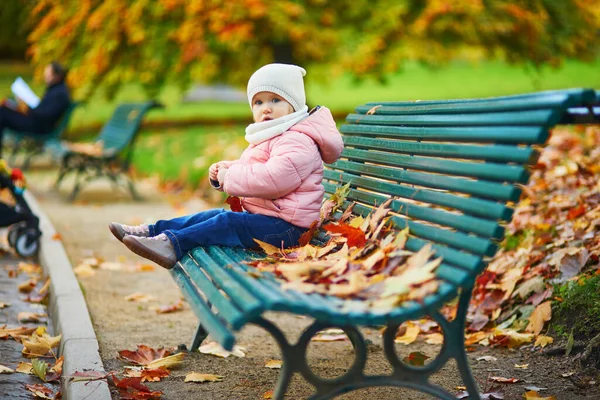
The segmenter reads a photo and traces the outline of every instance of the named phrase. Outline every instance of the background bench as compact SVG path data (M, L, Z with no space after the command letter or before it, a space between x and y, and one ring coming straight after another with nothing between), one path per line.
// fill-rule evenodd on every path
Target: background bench
M8 129L6 131L12 146L12 152L9 164L15 166L16 158L18 152L24 152L24 160L20 169L27 170L33 157L42 153L47 149L60 143L68 126L73 113L76 108L82 104L81 102L71 102L67 108L54 129L48 133L44 134L24 132L15 131Z
M107 176L118 188L120 183L124 181L134 199L138 199L133 182L127 175L130 167L136 137L144 117L149 110L162 106L154 100L142 103L121 104L115 110L109 121L106 122L101 131L92 143L58 143L52 149L55 156L60 159L60 167L57 179L54 186L57 189L65 176L71 173L76 173L75 183L69 199L74 200L79 192L85 184L94 179Z
M275 392L275 399L283 398L292 374L299 371L316 389L313 399L325 399L361 387L385 385L409 387L445 399L455 399L453 394L429 382L429 377L454 357L471 398L480 398L468 364L464 343L465 318L475 279L498 249L498 243L504 236L504 226L513 216L512 203L518 202L521 192L519 185L526 184L529 178L528 166L536 162L538 155L535 146L546 142L551 128L557 124L574 122L580 108L588 109L587 122L599 122L593 111L599 99L594 91L580 89L484 99L385 103L371 103L358 107L342 127L345 149L341 159L326 169L324 185L328 194L349 181L352 188L345 203L358 202L353 211L363 215L370 214L375 206L392 197L392 221L397 229L409 228L410 237L405 246L414 252L430 242L443 261L434 273L443 281L437 293L424 299L423 303L407 302L389 312L362 311L346 306L349 300L282 290L273 277L253 278L248 272L253 269L241 262L264 255L250 250L215 246L194 249L170 271L201 323L190 349L195 351L208 334L226 349L232 349L236 332L248 323L258 324L272 334L282 349L283 365ZM308 343L317 332L331 326L343 328L355 348L356 361L344 376L332 380L321 379L310 371L306 358ZM428 315L440 325L445 341L438 356L423 367L408 366L398 358L394 348L395 333L401 323ZM392 375L366 376L363 372L366 360L366 345L358 327L367 325L386 325L382 346L393 370ZM279 328L260 316L267 311L281 311L312 316L315 320L294 344L289 343ZM458 296L459 302L456 319L449 321L438 311L444 304Z

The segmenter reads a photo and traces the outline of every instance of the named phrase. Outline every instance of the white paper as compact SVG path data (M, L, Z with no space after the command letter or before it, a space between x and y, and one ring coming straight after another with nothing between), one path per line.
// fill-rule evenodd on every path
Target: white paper
M39 97L35 94L24 80L20 77L18 77L11 86L12 93L30 107L29 108L33 108L37 107L40 102Z

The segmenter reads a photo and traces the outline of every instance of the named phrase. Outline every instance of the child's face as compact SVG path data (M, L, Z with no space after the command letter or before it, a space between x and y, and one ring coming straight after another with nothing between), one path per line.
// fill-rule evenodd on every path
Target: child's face
M252 109L254 122L262 122L279 118L294 112L293 107L279 95L269 92L260 92L255 94L252 100Z

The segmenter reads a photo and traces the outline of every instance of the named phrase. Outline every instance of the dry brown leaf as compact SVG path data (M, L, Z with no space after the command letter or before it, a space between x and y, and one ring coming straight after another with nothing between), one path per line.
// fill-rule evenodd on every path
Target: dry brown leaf
M157 299L153 296L148 294L145 294L140 292L136 292L124 297L125 300L131 302L148 302L156 300Z
M33 370L32 369L33 367L31 363L24 362L20 362L15 370L17 372L27 374L33 374Z
M546 301L535 308L529 319L529 323L526 328L526 331L531 332L536 336L540 333L543 328L544 324L551 319L551 301Z
M0 309L3 309L8 307L11 306L11 303L8 303L0 302Z
M536 339L534 346L539 346L543 348L549 344L552 344L553 342L553 338L549 336L539 335Z
M245 353L246 349L241 346L235 345L231 352L224 349L219 343L215 342L208 342L201 346L200 346L198 350L200 353L214 355L222 358L226 358L232 355L239 358L245 357Z
M41 321L42 319L47 317L47 315L42 313L24 312L20 312L17 316L18 321L22 323L37 323Z
M527 400L557 400L555 396L544 397L539 395L536 391L528 391L522 396Z
M191 372L186 375L184 382L196 382L200 383L207 382L217 382L222 381L224 377L222 376L211 374L206 374L194 372Z
M408 320L405 324L406 329L405 333L401 336L396 337L394 341L396 343L400 343L408 345L414 342L417 338L420 332L419 326Z
M281 368L283 363L282 360L269 360L265 365L266 368L275 369L279 369Z
M29 293L34 289L37 284L37 280L35 279L29 279L29 280L22 283L18 285L18 290L23 293Z
M1 364L0 365L0 374L11 374L15 372L16 371L12 369Z

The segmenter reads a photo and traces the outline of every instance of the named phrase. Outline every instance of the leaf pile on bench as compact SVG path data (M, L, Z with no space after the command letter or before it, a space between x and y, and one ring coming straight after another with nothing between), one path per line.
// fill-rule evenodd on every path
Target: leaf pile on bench
M428 295L436 292L440 283L433 273L440 264L443 258L435 258L431 245L425 246L415 253L404 248L408 235L408 229L397 231L388 224L389 205L391 199L381 205L365 218L351 215L353 205L349 206L337 220L323 225L323 230L329 233L329 237L320 244L307 243L316 229L316 222L301 240L299 247L284 249L256 240L261 247L267 254L266 258L252 261L247 263L262 271L271 272L283 280L282 288L295 290L305 293L315 293L365 301L364 307L374 308L382 311L395 307L406 301L420 301ZM343 202L348 186L339 188L324 204L321 211L323 220L327 220Z

